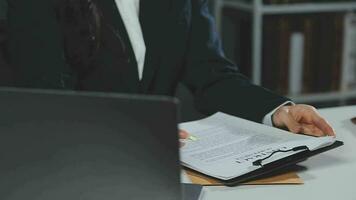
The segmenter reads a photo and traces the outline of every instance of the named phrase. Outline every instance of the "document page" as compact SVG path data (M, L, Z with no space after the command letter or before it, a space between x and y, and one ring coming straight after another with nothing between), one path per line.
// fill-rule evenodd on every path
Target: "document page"
M318 138L301 135L291 134L288 132L249 121L222 113L217 114L199 121L189 122L180 124L180 128L190 133L190 139L184 140L185 144L181 149L181 161L183 165L211 176L225 180L230 179L254 170L260 167L251 165L253 161L266 157L277 150L287 150L298 146L305 145L310 149L314 149L325 144L334 141L329 137L324 137L328 139L320 140ZM276 154L264 162L265 164L299 152L295 152L291 152Z

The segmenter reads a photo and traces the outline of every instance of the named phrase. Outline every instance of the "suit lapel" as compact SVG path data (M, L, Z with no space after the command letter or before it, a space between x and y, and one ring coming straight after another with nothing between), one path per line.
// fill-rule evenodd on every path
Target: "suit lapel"
M139 90L139 86L138 69L136 60L134 52L127 32L125 26L115 2L115 0L100 0L96 2L98 2L102 9L102 14L104 19L103 24L108 31L111 36L107 37L109 45L113 48L113 52L121 52L114 49L121 48L121 45L124 45L125 51L127 55L124 59L128 59L123 62L121 55L114 56L114 65L119 65L121 74L121 78L123 82L127 85L128 92L133 93L137 93Z
M141 91L144 93L148 92L148 91L157 71L160 66L160 64L162 57L162 41L160 41L161 34L165 34L164 33L166 26L166 19L169 15L168 14L171 7L171 0L140 0L140 21L144 39L146 46L146 53L143 77L141 81Z
M102 4L105 18L108 23L112 24L114 28L118 29L123 26L124 30L122 36L125 43L128 48L129 56L134 64L128 65L124 71L127 72L127 76L125 76L123 81L127 84L129 88L132 88L132 92L136 92L140 91L144 93L148 92L151 84L155 77L155 75L161 64L164 55L162 51L167 51L170 49L164 49L164 45L168 46L161 41L162 38L170 37L167 35L161 35L168 33L167 29L171 26L175 26L170 19L173 17L179 17L178 12L180 12L185 0L140 0L140 22L146 47L146 54L143 75L141 83L138 78L138 69L133 49L130 42L128 35L121 17L116 5L115 0L99 0L100 4Z
M145 93L149 92L151 86L157 72L163 63L170 63L166 60L170 57L175 57L175 55L171 55L172 48L180 48L177 46L169 46L178 42L171 41L177 39L171 35L178 34L178 38L184 38L180 34L182 28L182 22L185 21L187 5L189 5L187 0L140 0L140 21L146 46L146 57L143 76L141 83L141 91Z

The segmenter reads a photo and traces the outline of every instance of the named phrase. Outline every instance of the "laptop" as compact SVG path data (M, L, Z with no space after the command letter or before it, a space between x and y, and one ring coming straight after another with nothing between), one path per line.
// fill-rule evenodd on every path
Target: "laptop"
M61 91L32 90L1 88L0 93L0 200L99 200L137 199L154 200L181 200L180 170L178 153L177 118L177 102L174 98L145 96Z

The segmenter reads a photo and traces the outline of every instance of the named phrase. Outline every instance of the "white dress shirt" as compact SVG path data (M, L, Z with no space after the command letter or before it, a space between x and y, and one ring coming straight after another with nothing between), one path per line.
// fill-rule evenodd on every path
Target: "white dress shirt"
M142 32L142 31L139 19L139 8L140 0L115 0L119 11L123 21L131 43L132 48L133 48L136 59L138 66L139 79L141 80L142 78L146 52L146 47ZM286 102L281 105L266 115L263 119L262 123L266 125L273 126L272 116L277 109L287 104L289 104L292 102Z

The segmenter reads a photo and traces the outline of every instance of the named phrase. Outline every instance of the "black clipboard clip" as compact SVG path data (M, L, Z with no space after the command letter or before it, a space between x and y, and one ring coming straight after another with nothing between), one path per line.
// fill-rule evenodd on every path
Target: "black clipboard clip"
M274 151L268 156L264 158L260 159L257 160L252 163L254 167L255 166L261 166L262 168L263 164L262 166L262 162L265 160L273 156L274 154L279 153L284 153L293 151L308 150L309 150L307 146L303 145L305 146L299 146L289 149L285 150L279 149Z

